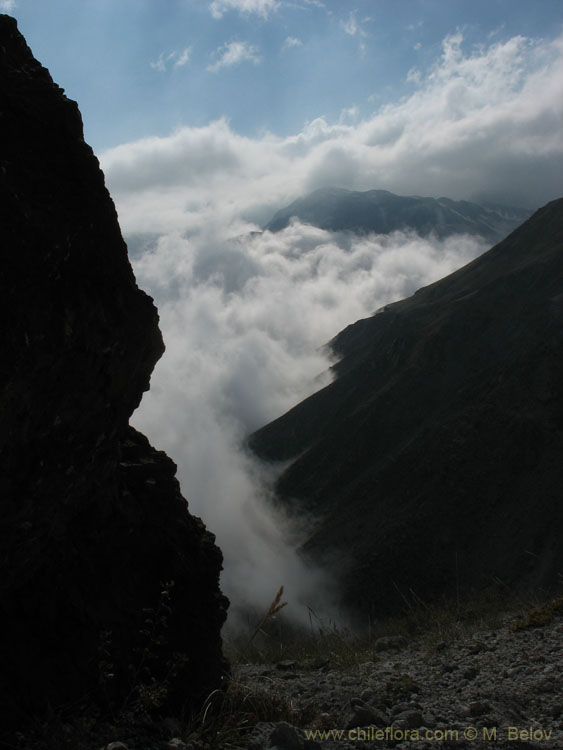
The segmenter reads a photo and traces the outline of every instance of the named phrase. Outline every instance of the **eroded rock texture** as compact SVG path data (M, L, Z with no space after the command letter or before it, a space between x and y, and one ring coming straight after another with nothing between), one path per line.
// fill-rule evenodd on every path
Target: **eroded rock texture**
M0 362L0 617L3 633L0 643L0 701L3 722L17 723L48 709L93 700L138 700L142 683L165 686L154 702L175 710L190 709L218 684L225 667L219 631L225 617L226 601L217 587L222 555L199 519L190 516L175 477L175 464L127 424L148 386L151 371L164 350L153 300L137 288L113 205L96 158L84 141L80 112L33 57L13 19L0 14L0 202L2 253L1 294L2 344Z

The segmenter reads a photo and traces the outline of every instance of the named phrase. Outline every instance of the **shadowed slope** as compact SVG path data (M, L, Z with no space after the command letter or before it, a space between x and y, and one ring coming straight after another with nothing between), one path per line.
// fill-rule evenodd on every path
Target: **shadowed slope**
M336 365L334 382L252 436L249 443L256 453L267 460L295 460L281 476L277 489L297 513L311 514L317 520L304 551L318 559L325 560L342 579L347 603L381 612L397 609L410 589L423 598L491 581L492 575L520 585L551 585L563 569L563 508L561 504L563 437L563 199L548 204L498 245L462 269L342 331L331 344L342 360Z

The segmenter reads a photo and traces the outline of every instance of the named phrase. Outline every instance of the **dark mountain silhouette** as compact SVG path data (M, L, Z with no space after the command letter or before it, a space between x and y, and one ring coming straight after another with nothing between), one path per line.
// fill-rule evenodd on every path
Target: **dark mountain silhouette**
M341 360L334 368L335 381L250 437L250 447L265 460L292 462L276 483L281 500L297 514L313 518L312 531L302 551L326 564L341 581L346 603L380 614L397 610L411 591L423 599L482 586L499 577L508 586L553 586L563 573L563 320L563 202L563 198L546 205L502 242L460 270L342 331L330 344Z
M359 192L336 188L323 188L315 191L299 199L277 212L264 229L274 232L287 228L293 216L302 222L332 231L349 231L357 233L377 233L386 234L398 230L412 229L422 236L434 234L441 238L454 234L464 233L481 236L493 242L500 240L530 216L532 212L524 209L503 207L495 204L480 205L466 201L456 201L446 198L437 199L417 196L399 196L385 190L373 190Z
M190 515L175 478L175 464L127 423L148 387L151 371L164 350L153 300L137 288L113 205L97 161L84 141L80 113L31 53L12 18L0 14L0 191L2 352L0 370L0 712L1 731L14 727L22 733L47 714L68 715L93 702L107 709L137 702L164 711L191 712L219 684L225 669L220 634L227 603L218 586L222 555L200 520Z

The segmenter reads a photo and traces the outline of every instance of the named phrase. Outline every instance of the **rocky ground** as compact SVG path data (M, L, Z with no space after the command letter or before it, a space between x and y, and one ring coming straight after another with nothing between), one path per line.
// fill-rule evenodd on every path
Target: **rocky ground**
M239 667L238 680L284 695L303 710L319 716L316 724L301 731L288 726L259 724L254 730L247 746L256 750L311 748L335 749L386 748L483 748L487 747L526 748L563 748L563 617L546 626L514 630L508 617L499 629L479 631L461 641L428 643L423 640L409 643L401 636L380 638L375 643L374 658L343 670L332 670L329 664L308 672L301 670L298 664L282 663L267 669L256 665Z
M90 746L99 750L210 750L214 748L260 750L361 750L386 748L427 750L431 748L478 750L495 747L501 750L563 749L563 598L523 616L511 614L500 619L494 629L487 625L460 636L439 638L427 634L409 638L399 635L375 638L360 660L347 666L335 666L343 654L334 654L334 663L329 659L286 659L266 664L241 663L233 668L232 680L225 697L211 703L204 721L188 728L170 719L142 727L115 726L112 741Z

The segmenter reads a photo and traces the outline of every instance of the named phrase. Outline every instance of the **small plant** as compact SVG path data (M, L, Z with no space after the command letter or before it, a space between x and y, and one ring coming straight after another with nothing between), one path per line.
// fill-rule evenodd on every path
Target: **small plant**
M263 627L268 623L273 621L278 613L287 605L287 602L280 602L283 595L284 587L282 584L273 601L271 602L268 610L258 624L248 642L252 642L259 632L263 632Z

